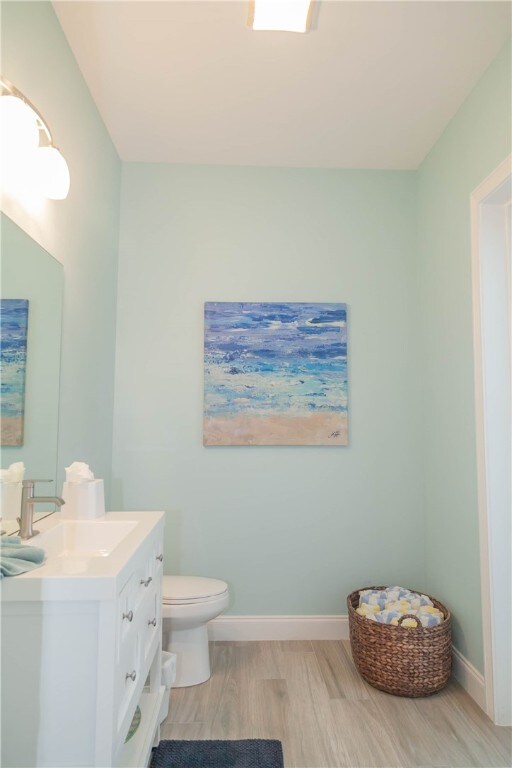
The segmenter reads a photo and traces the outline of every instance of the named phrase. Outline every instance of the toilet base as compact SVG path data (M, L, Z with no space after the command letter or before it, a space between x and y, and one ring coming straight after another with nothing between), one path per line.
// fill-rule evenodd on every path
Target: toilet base
M166 633L164 627L164 644L165 650L176 654L176 679L172 687L187 687L200 684L208 680L211 675L207 628L206 623L193 628L183 629L171 629Z

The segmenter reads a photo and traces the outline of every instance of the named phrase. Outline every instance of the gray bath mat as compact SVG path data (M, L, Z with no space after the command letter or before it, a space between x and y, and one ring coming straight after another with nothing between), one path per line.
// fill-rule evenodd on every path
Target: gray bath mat
M281 742L276 740L249 739L245 740L163 740L153 751L150 768L283 768L284 764Z

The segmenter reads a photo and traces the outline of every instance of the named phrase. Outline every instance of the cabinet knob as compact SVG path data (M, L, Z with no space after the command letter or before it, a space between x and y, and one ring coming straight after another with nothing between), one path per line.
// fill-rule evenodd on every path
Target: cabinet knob
M133 611L131 610L127 613L123 613L123 619L127 619L130 623L133 619Z
M152 581L152 577L151 576L146 579L145 581L143 578L140 582L140 584L145 586L147 588Z
M163 561L163 554L158 554L160 555L156 556L156 560L157 560L161 562Z
M136 672L135 670L130 673L126 673L125 679L127 680L130 679L133 681L135 681L136 677Z
M152 620L148 620L148 625L151 626L156 627L157 623L157 621L156 617Z

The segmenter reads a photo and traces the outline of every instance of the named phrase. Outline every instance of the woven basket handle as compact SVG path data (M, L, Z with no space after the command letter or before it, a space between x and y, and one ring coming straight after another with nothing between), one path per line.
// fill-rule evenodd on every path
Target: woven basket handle
M419 619L416 615L410 614L405 614L398 618L398 626L401 626L402 622L407 618L409 618L413 619L417 622L417 626L415 627L408 627L408 629L417 629L422 627L422 625Z

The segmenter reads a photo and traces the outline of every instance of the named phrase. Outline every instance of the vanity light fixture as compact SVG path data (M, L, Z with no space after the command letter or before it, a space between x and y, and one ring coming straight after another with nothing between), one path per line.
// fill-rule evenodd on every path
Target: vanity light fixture
M249 13L248 24L254 31L286 31L304 33L310 30L311 0L252 0L249 4Z
M52 134L46 121L24 94L5 78L0 75L0 139L2 147L2 163L4 172L10 170L15 173L22 168L27 182L37 187L38 191L47 198L57 200L65 199L69 193L70 179L69 168L62 154L54 144Z

